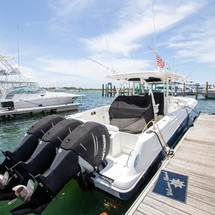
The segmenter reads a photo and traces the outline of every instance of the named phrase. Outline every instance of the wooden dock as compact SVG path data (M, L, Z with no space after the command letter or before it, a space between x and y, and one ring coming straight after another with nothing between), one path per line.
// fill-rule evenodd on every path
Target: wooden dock
M37 113L53 113L67 111L76 110L79 108L80 104L81 103L73 103L71 104L59 105L45 106L41 106L30 108L23 108L10 110L6 109L1 109L0 112L0 118L4 119L7 118L12 118L18 115L24 115L29 114L31 115Z
M175 155L170 159L165 161L162 166L150 182L127 212L126 215L175 215L173 214L182 215L215 215L215 115L201 114L194 123L194 127L191 127L178 144L175 150ZM153 192L154 187L162 170L169 171L188 176L188 182L186 203L181 202Z

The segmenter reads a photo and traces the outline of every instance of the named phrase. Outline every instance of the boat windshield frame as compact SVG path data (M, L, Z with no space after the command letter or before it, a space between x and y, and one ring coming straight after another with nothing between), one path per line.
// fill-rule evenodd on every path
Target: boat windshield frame
M47 91L38 85L36 84L31 84L31 85L19 87L16 88L16 87L9 90L7 93L5 97L6 99L11 98L15 95L18 94L33 94L44 93Z

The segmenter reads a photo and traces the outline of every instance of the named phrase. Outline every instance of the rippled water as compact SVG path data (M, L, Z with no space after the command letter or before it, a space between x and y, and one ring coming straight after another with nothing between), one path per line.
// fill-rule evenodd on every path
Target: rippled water
M92 191L88 192L82 191L74 180L71 180L62 190L59 194L51 203L48 207L43 213L45 215L71 214L82 215L99 215L105 211L108 215L116 215L125 214L125 213L135 199L135 196L128 201L121 201L100 191ZM44 117L41 115L31 117L22 117L10 120L4 121L0 121L0 150L9 150L13 151L15 147L23 138L26 131L33 123ZM86 97L79 98L79 102L82 104L77 112L108 104L112 102L113 98L107 97L102 97L100 91L88 91L84 93ZM199 99L198 102L197 111L209 113L215 113L215 100L209 100ZM6 215L10 214L9 211L19 205L21 203L18 201L8 207L8 201L2 201L0 204L0 215ZM64 115L69 115L75 112L68 112L66 113L61 113ZM0 161L3 161L3 156L4 155L0 154Z

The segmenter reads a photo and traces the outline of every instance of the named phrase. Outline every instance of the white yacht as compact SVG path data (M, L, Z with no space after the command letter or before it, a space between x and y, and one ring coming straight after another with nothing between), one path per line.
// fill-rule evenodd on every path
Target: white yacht
M9 58L5 56L0 55L0 64L1 62L0 69L0 109L7 110L19 109L26 108L43 107L61 105L69 104L73 104L80 95L76 94L61 92L50 92L46 90L39 86L37 82L31 80L27 80L21 73L18 69L14 68L9 62Z
M207 98L210 99L215 99L215 88L210 88L208 89ZM205 93L206 95L206 92Z
M120 81L126 81L131 88L133 94L127 95L118 95L111 105L100 107L75 114L62 119L53 126L46 127L48 119L50 125L55 118L50 119L44 118L29 129L25 138L19 146L14 152L4 152L6 157L0 166L1 179L0 182L2 192L14 191L13 198L17 196L25 202L12 210L12 214L41 213L64 186L71 179L77 180L82 189L95 188L104 191L120 199L126 200L132 196L137 189L151 172L151 169L160 163L165 158L173 153L172 149L181 136L193 122L196 114L195 109L197 103L196 99L184 97L175 97L169 94L169 86L171 81L181 79L179 75L170 72L146 71L147 72L114 74L108 77ZM28 140L33 136L40 139L40 144L35 143L32 151L24 150L29 145ZM155 87L161 84L163 84L162 92ZM44 135L37 131L40 130L46 131Z

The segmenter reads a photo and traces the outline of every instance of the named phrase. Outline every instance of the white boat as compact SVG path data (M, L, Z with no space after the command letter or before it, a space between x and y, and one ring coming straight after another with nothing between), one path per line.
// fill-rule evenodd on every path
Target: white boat
M215 88L209 88L208 91L207 95L205 91L205 95L206 94L208 99L215 99Z
M147 71L140 73L133 73L113 74L108 78L129 82L129 86L132 86L132 95L125 96L118 96L111 105L97 108L68 116L66 119L61 119L52 128L50 125L55 118L44 118L31 128L29 130L24 140L14 152L4 152L5 156L11 159L3 161L0 167L1 177L1 186L3 192L12 188L15 192L14 196L21 198L25 203L12 210L12 214L22 214L35 212L41 213L51 200L63 187L69 180L74 179L78 181L80 187L85 188L93 187L106 192L120 199L129 199L135 191L139 187L150 172L150 170L173 152L172 148L183 133L192 123L196 114L194 110L197 104L196 100L192 98L176 97L169 95L169 85L171 80L179 80L179 75L169 72ZM41 139L39 145L35 144L34 149L30 151L25 150L25 155L29 154L27 158L23 158L22 151L26 146L29 139L36 135ZM156 86L163 84L162 92L157 91ZM38 134L38 130L47 131L44 136ZM51 121L47 129L47 121ZM18 186L12 187L15 183ZM11 177L15 175L18 177Z
M27 108L42 107L53 106L58 105L73 104L80 95L76 94L59 92L51 92L47 91L41 87L39 85L36 81L28 80L21 73L18 69L14 68L9 62L9 58L5 56L0 55L0 64L1 62L0 69L0 110L9 110Z
M193 82L194 81L184 81L186 80L182 81L174 82L172 86L174 90L174 94L177 96L193 95L194 95L198 84Z
M198 86L198 93L205 97L205 98L210 99L215 99L215 85L208 85L205 83L200 83Z

